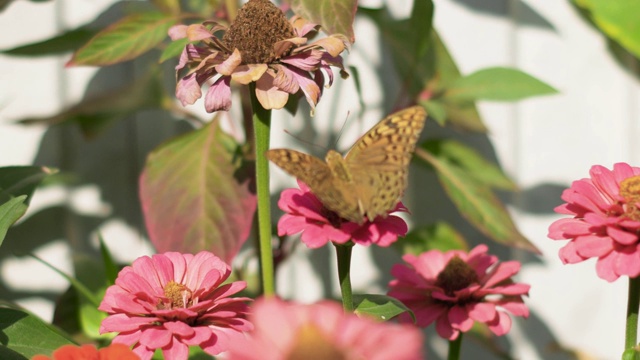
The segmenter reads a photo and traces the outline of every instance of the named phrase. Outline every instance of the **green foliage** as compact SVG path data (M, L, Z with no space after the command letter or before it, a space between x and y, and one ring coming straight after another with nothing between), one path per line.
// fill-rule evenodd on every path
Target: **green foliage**
M387 321L404 312L408 312L415 320L414 314L401 302L394 298L385 295L371 294L365 294L361 295L353 295L355 314L368 316L380 321Z
M325 1L309 0L291 0L290 3L295 13L312 22L318 24L322 24L322 29L329 34L345 34L351 43L355 42L355 37L352 26L357 8L357 0L329 0Z
M410 231L405 237L394 244L404 254L411 254L418 255L424 252L432 250L438 250L444 252L451 250L459 250L468 251L468 246L462 235L457 232L453 227L443 222L439 222L431 225L418 227Z
M0 51L2 54L14 56L26 56L30 57L37 56L44 56L55 55L76 50L97 34L97 31L83 27L79 28L67 31L61 34L48 39L20 46L10 49Z
M0 308L0 330L3 340L0 349L0 358L5 359L28 359L38 354L45 354L50 355L52 351L63 345L72 344L72 341L51 326L46 324L36 317L26 312L20 310L7 308Z

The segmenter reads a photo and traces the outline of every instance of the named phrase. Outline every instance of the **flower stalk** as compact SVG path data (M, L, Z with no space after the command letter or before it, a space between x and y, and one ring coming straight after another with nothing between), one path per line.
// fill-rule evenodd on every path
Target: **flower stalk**
M257 202L258 230L258 246L260 257L260 270L262 282L262 287L264 295L271 296L275 294L274 274L271 240L271 221L270 206L269 173L268 161L264 155L269 148L270 138L270 133L271 111L263 108L259 102L255 94L255 83L251 83L250 88L251 100L253 115L254 136L255 142L254 146L255 150Z
M463 333L460 333L458 337L456 339L452 340L449 341L449 350L447 359L450 360L457 360L460 358L461 346L463 335Z
M625 345L626 350L632 349L636 346L637 342L638 310L639 312L640 298L640 277L629 277L629 285L628 300L626 318Z
M338 274L342 297L343 310L348 313L354 311L354 306L352 296L352 290L350 278L350 267L353 244L351 241L345 244L338 244L334 243L336 249L338 268Z

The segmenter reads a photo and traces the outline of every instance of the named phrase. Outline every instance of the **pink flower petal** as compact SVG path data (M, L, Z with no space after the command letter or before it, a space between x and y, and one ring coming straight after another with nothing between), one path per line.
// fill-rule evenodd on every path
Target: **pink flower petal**
M225 60L221 63L215 66L215 70L220 74L224 76L230 76L239 65L241 64L242 60L240 52L238 49L235 49L231 55Z
M288 93L279 89L274 84L274 76L266 72L261 78L256 81L256 88L255 90L258 100L264 109L281 109L286 105L289 95Z
M496 335L499 336L505 335L510 330L512 322L511 318L507 314L502 312L498 312L497 321L488 324L489 329Z
M231 106L231 100L230 77L223 76L214 82L209 89L205 97L205 108L207 112L224 111L229 111Z

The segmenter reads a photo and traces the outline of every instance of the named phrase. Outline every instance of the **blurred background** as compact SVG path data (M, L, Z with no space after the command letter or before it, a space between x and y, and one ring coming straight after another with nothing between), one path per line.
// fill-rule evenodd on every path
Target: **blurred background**
M560 194L573 180L588 176L589 168L596 163L609 168L618 161L640 166L640 92L638 63L612 44L586 20L569 1L471 0L436 0L434 24L464 75L485 67L504 66L518 68L558 89L561 93L514 103L479 102L479 110L489 130L486 136L475 135L471 142L487 156L496 160L518 185L521 191L502 196L522 233L544 253L538 257L491 243L491 251L503 260L516 259L524 262L518 281L532 285L528 303L533 313L528 320L516 319L508 337L499 341L518 359L617 359L622 351L627 282L624 277L611 284L596 277L594 261L563 267L556 253L562 244L547 239L548 224L559 218L552 209L561 203ZM144 62L134 61L103 68L78 67L64 68L71 54L31 58L0 55L0 166L37 164L59 168L74 177L73 186L51 185L38 190L25 217L10 231L0 252L0 298L21 304L51 322L55 302L69 284L50 269L23 255L31 251L63 270L72 273L71 248L97 252L97 232L101 234L119 262L128 263L141 255L154 253L145 236L137 191L138 177L148 152L170 137L192 128L165 112L146 110L108 127L99 137L85 138L76 126L19 125L16 120L53 115L84 97L122 86L144 71ZM340 79L326 91L313 119L317 133L339 129L351 111L344 133L336 147L344 151L363 131L383 117L393 89L383 89L366 74L385 72L386 55L379 45L377 30L368 18L357 16L355 24L356 41L344 64L357 67L364 90L361 105L352 81ZM121 17L125 4L111 0L78 0L32 1L0 2L0 50L45 39L88 22L99 28ZM339 292L330 248L312 251L298 245L293 256L285 261L278 272L278 289L282 296L308 302ZM400 258L379 249L355 248L353 282L356 291L382 292L388 279L388 268ZM283 128L326 147L326 138L312 138L288 112L274 112L272 146L309 147L283 132ZM406 204L431 202L428 216L455 209L422 191L435 181L433 175L413 173ZM359 5L374 8L386 6L395 18L408 17L413 1L368 0ZM446 343L430 332L428 336L432 360L446 354ZM272 186L273 190L296 183L274 167ZM222 123L234 135L233 111ZM471 358L473 342L466 342L462 358ZM483 347L475 358L496 358ZM189 108L204 115L201 101ZM173 63L162 67L171 75ZM439 131L434 123L426 131Z

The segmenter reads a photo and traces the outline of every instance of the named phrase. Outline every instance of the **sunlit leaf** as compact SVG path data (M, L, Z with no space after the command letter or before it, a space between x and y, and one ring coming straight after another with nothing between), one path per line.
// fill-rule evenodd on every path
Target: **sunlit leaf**
M406 254L408 253L416 255L432 250L437 250L445 252L451 250L461 250L468 251L468 246L461 234L448 224L443 222L441 222L427 226L423 226L412 230L403 238L393 244L401 249L401 253Z
M89 137L96 136L109 125L137 111L148 109L159 108L163 105L163 100L167 97L164 91L158 71L152 71L144 77L136 80L130 85L89 98L85 99L55 115L38 118L27 118L19 121L24 124L43 124L52 125L65 122L74 122L79 125L85 136Z
M70 30L61 34L45 40L23 45L10 49L0 51L2 54L14 56L26 56L30 57L37 56L42 56L55 55L75 50L79 48L93 37L98 31L81 27L81 28Z
M183 38L175 41L171 41L164 50L160 57L159 62L162 63L167 60L176 57L180 55L185 47L189 42L189 38Z
M575 4L588 12L593 21L603 33L624 47L638 58L640 58L640 23L639 19L640 9L640 1L621 1L599 0L572 0Z
M536 253L541 252L519 232L506 209L489 187L475 179L466 170L451 162L445 157L441 157L437 154L433 154L422 146L416 150L416 157L435 169L438 178L450 198L463 216L480 231L494 240L505 245L517 247Z
M27 209L27 205L25 203L27 196L23 195L7 201L0 205L0 246L3 241L10 226L14 224L25 213Z
M11 352L5 352L6 349L21 355L28 359L38 354L43 354L50 355L52 351L63 345L73 344L68 338L42 321L38 318L23 311L7 308L0 308L0 330L2 334L2 349L0 349L0 358L9 360L11 355L4 357L7 353L11 354Z
M354 306L355 308L354 312L359 315L369 316L381 321L386 321L404 312L408 312L415 320L414 314L400 301L390 296L374 294L364 294L360 295L353 295Z
M83 65L96 66L104 66L126 61L133 59L152 49L166 38L168 29L177 22L177 17L168 14L157 12L149 12L138 14L130 15L100 32L84 46L74 53L72 58L66 66L79 66Z
M330 34L335 34L337 33L345 35L351 43L355 43L355 37L353 29L353 23L357 7L357 0L289 0L292 8L295 13L312 22L321 25L324 31Z
M458 79L446 89L445 98L460 100L484 100L507 101L513 101L535 96L552 94L557 93L557 90L545 83L517 69L494 67L480 70L467 76Z
M140 179L140 196L148 232L151 240L159 252L176 251L195 253L202 250L210 251L228 262L234 257L249 234L256 205L256 201L252 186L251 167L241 162L241 158L236 155L233 140L220 129L219 124L215 121L201 129L177 138L163 145L150 154Z
M172 14L178 14L180 11L180 1L178 0L150 0L156 7L164 12Z

